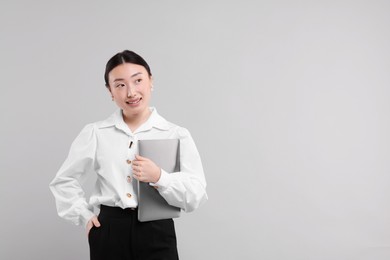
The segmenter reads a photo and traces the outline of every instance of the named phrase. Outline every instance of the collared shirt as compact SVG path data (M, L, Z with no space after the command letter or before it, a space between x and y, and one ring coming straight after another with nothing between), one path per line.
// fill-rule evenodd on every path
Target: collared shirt
M72 143L68 156L50 184L50 188L55 198L58 215L78 225L85 225L94 215L92 206L106 205L124 208L137 207L138 201L135 189L136 180L133 179L131 163L138 151L138 140L151 139L180 139L180 172L168 173L161 169L161 175L158 182L150 185L158 185L158 191L169 204L180 208L187 212L193 211L208 199L206 192L206 182L200 157L195 144L188 130L169 122L159 115L155 108L150 108L152 112L147 121L143 124L133 133L124 121L121 109L117 109L115 113L105 120L86 125ZM97 174L96 184L88 203L81 185L89 173Z

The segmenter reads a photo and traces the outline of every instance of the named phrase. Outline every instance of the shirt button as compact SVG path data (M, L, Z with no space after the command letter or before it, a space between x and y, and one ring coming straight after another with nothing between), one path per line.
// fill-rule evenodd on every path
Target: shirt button
M131 176L127 176L127 182L130 183L132 182L132 180Z
M128 159L127 161L126 159L127 164L131 164L132 161Z
M133 196L129 193L126 194L128 198L131 198Z

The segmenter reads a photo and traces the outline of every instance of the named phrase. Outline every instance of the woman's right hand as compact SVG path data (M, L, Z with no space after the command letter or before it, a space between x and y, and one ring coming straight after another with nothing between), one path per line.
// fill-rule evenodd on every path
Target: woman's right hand
M93 216L88 222L86 227L87 231L87 235L89 235L89 233L93 226L100 227L100 222L98 220L97 216Z

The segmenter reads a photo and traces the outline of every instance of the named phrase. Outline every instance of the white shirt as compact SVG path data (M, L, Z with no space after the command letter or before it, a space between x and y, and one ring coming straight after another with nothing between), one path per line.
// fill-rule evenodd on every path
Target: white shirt
M193 140L188 130L169 122L159 115L155 108L150 108L152 112L148 120L144 123L133 133L123 120L122 109L118 110L105 120L86 125L72 143L68 156L50 184L50 188L55 198L58 214L65 219L70 221L77 225L85 225L94 216L93 207L103 205L125 208L138 206L138 201L135 189L136 180L132 176L131 162L138 152L137 141L145 139L180 139L180 172L168 173L161 169L161 176L158 182L150 185L157 185L159 192L169 204L180 208L187 212L193 211L208 199L206 192L206 183L200 156ZM96 184L88 203L81 185L85 180L89 172L97 174Z

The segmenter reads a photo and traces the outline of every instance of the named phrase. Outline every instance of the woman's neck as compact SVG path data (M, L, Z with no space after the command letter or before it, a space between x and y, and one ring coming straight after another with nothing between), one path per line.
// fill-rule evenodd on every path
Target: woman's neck
M151 109L147 108L145 110L139 113L133 114L127 114L123 109L123 119L124 121L128 126L132 132L136 132L134 131L145 122L147 121L151 113Z

